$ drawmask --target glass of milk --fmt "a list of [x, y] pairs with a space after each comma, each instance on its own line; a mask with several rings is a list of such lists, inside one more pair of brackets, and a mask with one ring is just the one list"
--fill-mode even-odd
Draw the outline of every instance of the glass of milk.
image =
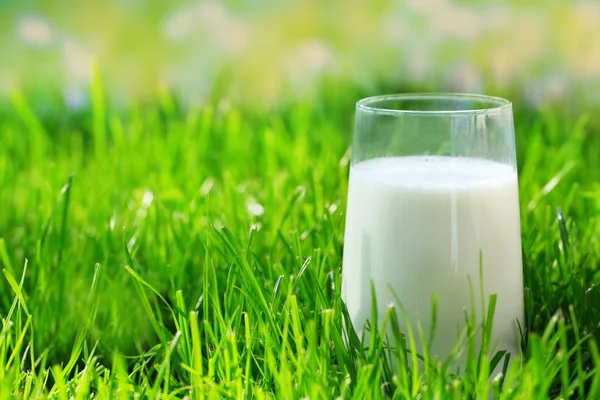
[[342, 293], [355, 329], [360, 333], [371, 316], [371, 281], [376, 291], [380, 323], [391, 302], [396, 304], [391, 287], [404, 307], [414, 330], [419, 320], [426, 335], [430, 330], [433, 295], [437, 296], [437, 322], [430, 352], [445, 360], [457, 342], [459, 331], [465, 328], [465, 310], [470, 310], [470, 295], [475, 296], [477, 322], [481, 321], [481, 280], [483, 284], [486, 305], [491, 294], [498, 295], [491, 344], [496, 351], [505, 350], [514, 356], [519, 353], [518, 319], [523, 324], [523, 287], [518, 188], [512, 106], [508, 100], [480, 95], [456, 94], [403, 94], [367, 98], [357, 102], [351, 162], [343, 260], [343, 280]]

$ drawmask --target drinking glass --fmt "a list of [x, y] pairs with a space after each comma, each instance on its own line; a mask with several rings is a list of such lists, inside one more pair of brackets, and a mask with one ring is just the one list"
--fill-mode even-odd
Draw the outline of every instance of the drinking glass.
[[[495, 97], [465, 94], [401, 94], [366, 98], [357, 103], [352, 147], [343, 259], [342, 295], [354, 326], [360, 332], [371, 315], [371, 281], [377, 296], [379, 322], [390, 304], [400, 301], [414, 330], [418, 320], [427, 335], [431, 329], [432, 298], [437, 296], [437, 319], [430, 352], [441, 357], [449, 355], [466, 323], [465, 311], [471, 310], [471, 295], [475, 300], [477, 322], [481, 317], [481, 292], [487, 301], [495, 293], [497, 301], [493, 322], [492, 347], [516, 355], [519, 349], [518, 320], [523, 321], [523, 287], [517, 171], [512, 106], [509, 101]], [[399, 314], [402, 327], [406, 328], [403, 316]]]

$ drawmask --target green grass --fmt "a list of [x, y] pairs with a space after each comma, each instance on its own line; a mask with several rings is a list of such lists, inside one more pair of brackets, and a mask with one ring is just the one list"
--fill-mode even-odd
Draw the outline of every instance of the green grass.
[[[91, 106], [83, 111], [69, 111], [53, 98], [38, 101], [15, 93], [0, 109], [0, 282], [0, 399], [17, 398], [145, 398], [359, 398], [487, 399], [491, 389], [495, 398], [600, 398], [599, 351], [600, 294], [598, 262], [600, 255], [600, 116], [574, 116], [559, 109], [533, 110], [517, 105], [515, 121], [517, 131], [527, 317], [523, 324], [525, 353], [522, 362], [513, 362], [502, 376], [489, 376], [498, 357], [476, 348], [470, 334], [456, 349], [469, 355], [465, 370], [458, 372], [451, 364], [426, 356], [420, 362], [413, 350], [424, 335], [420, 331], [400, 333], [397, 313], [391, 312], [376, 326], [393, 326], [391, 338], [374, 332], [367, 343], [341, 330], [345, 308], [340, 298], [341, 254], [353, 106], [355, 100], [370, 93], [341, 86], [325, 87], [313, 100], [289, 101], [262, 111], [216, 98], [201, 106], [182, 108], [167, 93], [158, 94], [156, 105], [134, 105], [118, 112], [104, 101], [99, 80], [94, 81]], [[473, 319], [470, 333], [478, 327]]]

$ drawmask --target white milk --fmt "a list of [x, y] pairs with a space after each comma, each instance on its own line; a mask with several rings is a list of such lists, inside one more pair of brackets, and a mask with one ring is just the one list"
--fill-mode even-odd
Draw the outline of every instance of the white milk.
[[[464, 309], [470, 307], [470, 288], [467, 276], [471, 277], [477, 306], [480, 302], [479, 268], [481, 251], [486, 305], [490, 294], [497, 293], [492, 344], [497, 344], [496, 350], [507, 350], [517, 356], [519, 339], [516, 320], [523, 321], [522, 267], [517, 174], [511, 166], [481, 159], [433, 156], [378, 158], [351, 166], [343, 264], [343, 284], [342, 293], [355, 328], [360, 331], [367, 319], [371, 319], [371, 300], [370, 279], [375, 283], [380, 323], [389, 304], [395, 302], [387, 285], [392, 286], [407, 311], [414, 328], [418, 318], [428, 336], [433, 292], [438, 295], [438, 314], [435, 338], [431, 351], [445, 359], [457, 342], [458, 330], [465, 327]], [[478, 306], [477, 322], [482, 321]]]

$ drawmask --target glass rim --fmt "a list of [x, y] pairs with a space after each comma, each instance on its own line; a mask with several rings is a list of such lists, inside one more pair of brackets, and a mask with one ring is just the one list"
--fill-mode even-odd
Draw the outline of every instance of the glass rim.
[[[504, 98], [479, 94], [459, 93], [438, 93], [432, 92], [430, 93], [405, 93], [380, 95], [363, 98], [356, 103], [356, 109], [362, 111], [380, 114], [399, 115], [410, 115], [433, 116], [437, 115], [450, 116], [454, 115], [491, 114], [495, 114], [512, 109], [512, 102]], [[391, 100], [439, 100], [451, 102], [458, 100], [465, 100], [478, 101], [484, 104], [484, 107], [458, 110], [414, 110], [389, 108], [374, 105], [373, 103], [389, 101]]]

